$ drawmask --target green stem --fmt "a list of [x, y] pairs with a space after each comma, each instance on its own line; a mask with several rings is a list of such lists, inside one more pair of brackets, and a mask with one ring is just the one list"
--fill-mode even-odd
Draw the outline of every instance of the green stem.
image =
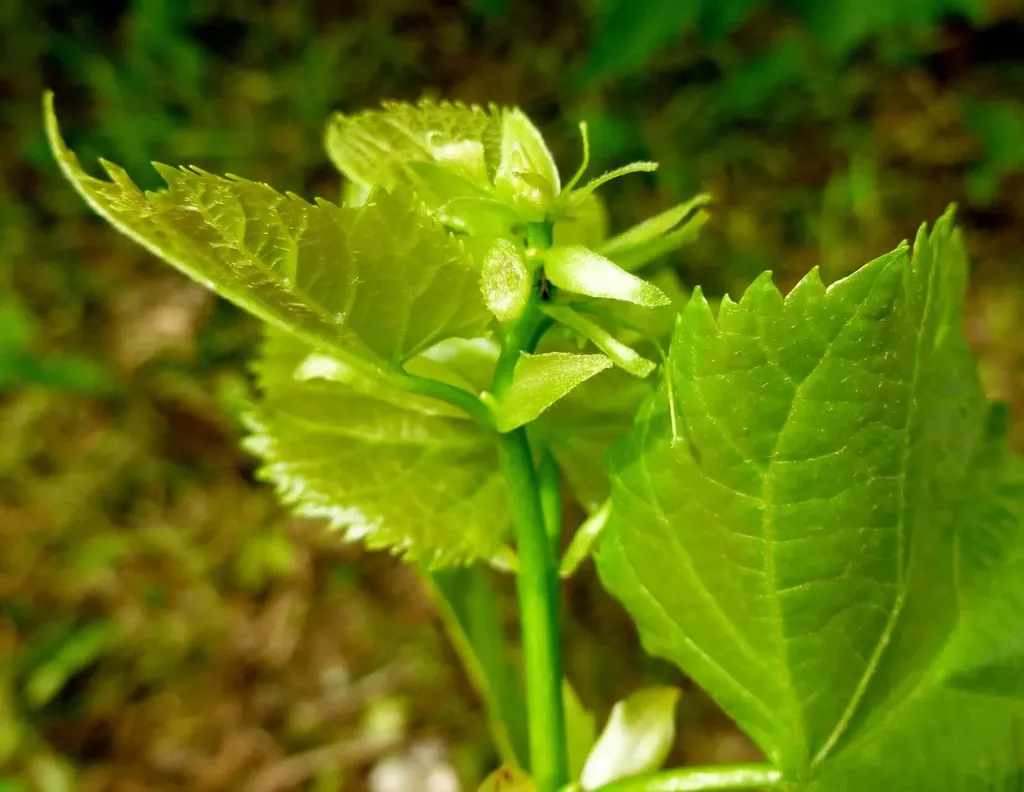
[[550, 451], [545, 449], [542, 455], [538, 472], [538, 479], [540, 491], [540, 498], [545, 528], [554, 558], [558, 558], [560, 552], [562, 508], [560, 479], [558, 465]]
[[[508, 491], [511, 516], [516, 538], [518, 558], [517, 584], [522, 634], [531, 773], [539, 792], [555, 792], [569, 781], [562, 694], [562, 672], [559, 619], [559, 580], [557, 570], [557, 556], [552, 546], [540, 486], [525, 428], [521, 427], [500, 437], [500, 459]], [[513, 379], [515, 367], [522, 352], [532, 352], [548, 324], [538, 308], [539, 294], [535, 289], [522, 315], [505, 333], [491, 391], [499, 399], [504, 396]], [[528, 229], [529, 245], [548, 248], [551, 243], [551, 223], [531, 223]]]
[[396, 372], [393, 376], [394, 381], [410, 392], [440, 400], [457, 407], [464, 411], [479, 424], [485, 428], [494, 429], [495, 425], [493, 414], [490, 409], [482, 400], [472, 393], [450, 384], [429, 378], [403, 372]]
[[743, 764], [688, 768], [681, 768], [623, 779], [598, 788], [595, 792], [712, 792], [728, 790], [769, 789], [779, 788], [782, 778], [780, 772], [769, 764]]
[[519, 428], [500, 437], [501, 459], [509, 493], [511, 515], [516, 534], [519, 558], [518, 593], [523, 643], [531, 770], [540, 792], [554, 792], [568, 780], [561, 686], [562, 677], [559, 626], [557, 569], [545, 526], [536, 477], [525, 429]]

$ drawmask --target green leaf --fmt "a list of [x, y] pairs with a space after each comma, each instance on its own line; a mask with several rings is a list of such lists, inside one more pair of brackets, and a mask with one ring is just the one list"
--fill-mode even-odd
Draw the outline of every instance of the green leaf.
[[957, 581], [962, 603], [960, 623], [942, 659], [948, 685], [969, 691], [1024, 700], [1024, 584], [1024, 460], [1010, 453], [1006, 443], [1004, 410], [997, 408], [994, 413], [989, 441], [975, 458], [973, 490], [984, 495], [966, 505], [958, 526], [959, 557]]
[[569, 307], [561, 305], [545, 305], [543, 311], [557, 321], [572, 328], [591, 341], [609, 357], [613, 363], [633, 375], [641, 378], [649, 375], [655, 369], [655, 364], [639, 355], [635, 350], [618, 340], [609, 332], [596, 323], [577, 313]]
[[88, 176], [60, 137], [52, 107], [52, 95], [46, 95], [46, 120], [51, 145], [63, 171], [90, 205], [119, 230], [191, 277], [259, 318], [339, 356], [355, 357], [378, 364], [399, 364], [447, 337], [480, 335], [491, 319], [479, 293], [477, 268], [456, 239], [397, 197], [378, 191], [361, 207], [338, 207], [322, 199], [314, 206], [293, 195], [283, 196], [264, 184], [210, 175], [202, 171], [155, 166], [168, 183], [168, 189], [143, 194], [118, 166], [103, 162], [112, 182]]
[[639, 223], [603, 243], [600, 249], [602, 254], [610, 257], [667, 234], [692, 215], [694, 211], [709, 202], [710, 196], [704, 194], [666, 210]]
[[614, 705], [606, 725], [590, 753], [580, 776], [582, 789], [590, 790], [623, 778], [658, 770], [666, 760], [675, 739], [675, 710], [680, 692], [676, 687], [656, 687], [640, 690]]
[[634, 272], [653, 260], [695, 240], [702, 227], [710, 217], [702, 208], [711, 198], [706, 195], [699, 195], [689, 201], [648, 219], [599, 245], [595, 250], [628, 271]]
[[597, 354], [583, 355], [560, 352], [533, 355], [523, 352], [516, 365], [511, 386], [499, 401], [495, 400], [493, 407], [499, 432], [507, 432], [529, 423], [579, 385], [612, 366], [612, 362], [606, 356]]
[[561, 188], [557, 166], [540, 133], [523, 112], [517, 108], [505, 108], [502, 113], [501, 158], [495, 176], [494, 184], [498, 195], [510, 204], [516, 207], [527, 220], [538, 222], [544, 220]]
[[[271, 331], [256, 369], [263, 398], [248, 420], [251, 433], [245, 446], [264, 461], [260, 476], [273, 483], [282, 501], [294, 507], [300, 515], [325, 518], [349, 540], [361, 540], [371, 549], [386, 548], [434, 568], [492, 556], [503, 547], [508, 531], [505, 487], [498, 471], [496, 447], [492, 436], [452, 406], [408, 393], [381, 377], [374, 378], [314, 350], [290, 336]], [[467, 343], [448, 350], [450, 355], [473, 345]], [[432, 360], [435, 368], [444, 358]]]
[[421, 191], [427, 186], [411, 166], [415, 162], [435, 163], [480, 187], [490, 187], [490, 175], [496, 170], [501, 155], [502, 117], [498, 109], [424, 100], [416, 104], [386, 102], [380, 110], [367, 111], [352, 115], [337, 113], [328, 121], [325, 143], [329, 157], [342, 174], [353, 181], [366, 186], [381, 186], [389, 190], [405, 188]]
[[669, 304], [669, 298], [657, 287], [627, 272], [608, 259], [581, 245], [555, 246], [543, 252], [544, 272], [548, 279], [556, 286], [569, 292], [595, 297], [613, 299], [650, 307]]
[[553, 244], [557, 246], [580, 245], [597, 249], [607, 236], [608, 217], [603, 203], [597, 194], [591, 194], [568, 212], [555, 220], [553, 228]]
[[559, 564], [559, 578], [566, 579], [572, 577], [586, 558], [593, 552], [610, 518], [612, 505], [610, 498], [598, 509], [586, 518], [576, 531]]
[[485, 703], [492, 736], [504, 762], [513, 765], [524, 766], [528, 755], [525, 706], [516, 668], [508, 652], [496, 593], [485, 568], [474, 566], [439, 571], [427, 576], [449, 635], [470, 680]]
[[443, 206], [452, 201], [459, 200], [475, 200], [488, 198], [488, 191], [479, 185], [446, 166], [433, 162], [414, 162], [408, 164], [408, 170], [417, 177], [417, 187], [420, 194], [429, 196], [428, 203], [432, 206]]
[[[410, 374], [440, 381], [475, 394], [483, 392], [492, 382], [495, 368], [501, 348], [493, 338], [482, 337], [471, 339], [452, 338], [439, 343], [406, 363], [405, 370]], [[461, 411], [443, 405], [441, 409], [447, 409], [450, 414], [461, 415]], [[400, 405], [408, 403], [408, 394], [402, 393]], [[427, 400], [435, 411], [441, 403], [432, 400]]]
[[616, 367], [584, 383], [552, 407], [530, 426], [531, 442], [537, 446], [549, 448], [564, 473], [568, 484], [575, 497], [587, 512], [597, 511], [609, 495], [609, 481], [605, 463], [606, 451], [629, 433], [637, 410], [654, 388], [654, 378], [639, 379]]
[[684, 288], [675, 272], [667, 267], [653, 271], [647, 280], [666, 294], [670, 301], [667, 305], [651, 308], [619, 301], [596, 304], [592, 301], [573, 301], [569, 303], [577, 312], [592, 316], [613, 330], [617, 339], [632, 346], [638, 345], [646, 349], [651, 356], [665, 357], [675, 325], [677, 315], [683, 308], [690, 295], [689, 291]]
[[965, 609], [962, 625], [953, 639], [949, 650], [941, 663], [947, 667], [946, 680], [949, 686], [967, 691], [1024, 700], [1024, 632], [1020, 629], [1024, 619], [1024, 552], [1018, 550], [1002, 572], [997, 583], [979, 601], [970, 603]]
[[561, 190], [559, 173], [554, 159], [541, 134], [525, 114], [518, 108], [505, 108], [502, 115], [501, 159], [497, 171], [495, 181], [500, 184], [501, 179], [517, 172], [527, 172], [539, 176], [549, 187], [552, 195], [557, 195]]
[[500, 322], [511, 322], [521, 315], [526, 306], [532, 290], [533, 277], [518, 247], [506, 239], [497, 239], [493, 243], [484, 260], [480, 281], [485, 304]]
[[596, 741], [596, 719], [592, 712], [586, 710], [569, 681], [563, 679], [562, 691], [566, 730], [566, 747], [570, 781], [580, 779], [587, 757]]
[[516, 236], [516, 232], [522, 221], [512, 208], [496, 199], [484, 197], [463, 197], [450, 200], [443, 204], [436, 214], [437, 220], [452, 229], [461, 233], [486, 239], [500, 238], [509, 239]]
[[946, 792], [1011, 792], [1020, 788], [1024, 777], [1024, 719], [1019, 701], [974, 695], [926, 683], [917, 687], [898, 705], [877, 721], [870, 735], [855, 741], [820, 768], [820, 775], [803, 785], [782, 786], [804, 792], [859, 792], [863, 790], [884, 790], [888, 792], [918, 792], [922, 790], [942, 790]]
[[[825, 290], [813, 272], [784, 299], [766, 276], [755, 281], [738, 304], [724, 298], [717, 318], [697, 291], [679, 319], [662, 390], [644, 407], [631, 440], [612, 454], [614, 511], [596, 560], [603, 582], [634, 616], [647, 650], [675, 662], [712, 694], [794, 784], [825, 774], [833, 757], [859, 748], [863, 761], [898, 767], [904, 756], [888, 744], [889, 729], [915, 701], [947, 701], [935, 688], [942, 653], [963, 614], [957, 578], [959, 533], [991, 496], [971, 473], [986, 438], [987, 408], [960, 323], [966, 270], [963, 249], [948, 213], [929, 236], [922, 228], [911, 256], [901, 247]], [[971, 754], [950, 748], [942, 766], [974, 767]], [[1005, 744], [1007, 721], [996, 713], [992, 743]], [[968, 698], [981, 719], [987, 702]]]

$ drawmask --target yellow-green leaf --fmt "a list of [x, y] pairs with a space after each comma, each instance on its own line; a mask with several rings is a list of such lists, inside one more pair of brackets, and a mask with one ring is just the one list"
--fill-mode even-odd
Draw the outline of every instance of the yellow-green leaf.
[[654, 370], [655, 364], [639, 355], [635, 350], [620, 341], [601, 326], [566, 306], [560, 305], [548, 305], [543, 308], [544, 312], [557, 321], [575, 330], [591, 341], [600, 349], [618, 366], [637, 377], [646, 377]]
[[447, 337], [480, 335], [491, 321], [479, 291], [477, 269], [459, 241], [399, 197], [378, 190], [360, 207], [339, 207], [323, 199], [312, 205], [293, 195], [281, 195], [268, 186], [235, 177], [218, 177], [199, 170], [155, 166], [168, 183], [168, 189], [145, 193], [115, 164], [103, 162], [111, 181], [90, 177], [61, 139], [49, 94], [46, 98], [46, 121], [50, 142], [62, 170], [86, 201], [117, 229], [197, 281], [266, 322], [338, 355], [379, 364], [399, 364]]
[[352, 115], [337, 113], [328, 121], [325, 144], [328, 154], [336, 166], [347, 178], [365, 185], [378, 185], [390, 189], [402, 187], [417, 189], [425, 184], [410, 166], [414, 162], [435, 163], [478, 186], [490, 187], [490, 175], [496, 170], [501, 154], [502, 117], [499, 109], [425, 100], [415, 104], [386, 101], [380, 110], [371, 110]]
[[581, 245], [554, 246], [543, 253], [544, 270], [547, 277], [554, 285], [569, 292], [595, 297], [613, 299], [653, 307], [669, 304], [670, 300], [659, 288], [624, 270], [607, 258]]
[[498, 320], [502, 322], [510, 322], [519, 317], [526, 306], [531, 293], [533, 277], [518, 247], [508, 240], [497, 239], [493, 243], [484, 260], [480, 281], [485, 303]]
[[490, 557], [503, 548], [509, 532], [505, 488], [499, 472], [494, 436], [448, 405], [422, 397], [414, 397], [382, 378], [330, 364], [330, 358], [286, 334], [272, 331], [255, 368], [263, 396], [249, 418], [250, 435], [245, 446], [264, 461], [259, 475], [273, 484], [282, 500], [302, 515], [324, 518], [350, 540], [359, 540], [371, 548], [388, 549], [433, 568]]
[[558, 352], [532, 355], [523, 353], [516, 365], [511, 386], [500, 400], [494, 400], [493, 407], [498, 429], [502, 432], [508, 432], [530, 422], [582, 383], [612, 366], [611, 360], [603, 355], [594, 354], [586, 355]]

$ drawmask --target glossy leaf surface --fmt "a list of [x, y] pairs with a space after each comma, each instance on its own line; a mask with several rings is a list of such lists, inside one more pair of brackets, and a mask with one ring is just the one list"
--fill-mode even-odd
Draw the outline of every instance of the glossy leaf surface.
[[[784, 299], [767, 276], [756, 280], [738, 304], [724, 299], [716, 317], [698, 291], [679, 319], [662, 388], [643, 410], [632, 438], [613, 457], [613, 513], [597, 558], [603, 581], [634, 616], [648, 651], [671, 659], [703, 685], [754, 738], [794, 785], [819, 789], [940, 788], [927, 782], [945, 772], [956, 790], [1019, 771], [1024, 727], [1019, 703], [953, 691], [948, 684], [947, 646], [980, 617], [977, 589], [998, 584], [1010, 556], [1004, 553], [986, 566], [971, 561], [992, 538], [976, 528], [994, 504], [991, 475], [977, 476], [989, 455], [988, 411], [961, 326], [965, 265], [962, 244], [947, 214], [930, 235], [922, 229], [911, 253], [903, 247], [825, 289], [813, 272]], [[965, 748], [937, 733], [952, 728], [958, 714], [973, 732]], [[1024, 632], [1024, 611], [1012, 611], [1000, 624], [1014, 636]], [[941, 741], [934, 771], [922, 769]], [[967, 567], [974, 576], [971, 591], [960, 577]], [[1020, 521], [1010, 519], [1010, 532], [1019, 537]]]

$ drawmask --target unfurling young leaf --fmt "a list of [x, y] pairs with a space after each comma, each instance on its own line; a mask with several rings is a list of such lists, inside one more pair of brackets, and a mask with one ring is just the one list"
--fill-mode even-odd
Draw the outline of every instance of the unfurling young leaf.
[[495, 186], [497, 193], [504, 201], [517, 208], [525, 219], [532, 222], [539, 222], [545, 219], [561, 189], [558, 171], [552, 156], [539, 132], [522, 111], [517, 108], [503, 110], [502, 118], [501, 157], [495, 176]]
[[[978, 615], [958, 581], [976, 542], [989, 539], [965, 528], [984, 521], [993, 504], [991, 477], [973, 474], [988, 452], [986, 406], [961, 326], [965, 265], [962, 244], [947, 213], [930, 234], [919, 232], [912, 255], [903, 247], [825, 289], [813, 272], [784, 299], [766, 276], [755, 281], [738, 304], [724, 299], [716, 318], [698, 290], [680, 315], [661, 392], [643, 410], [632, 440], [613, 454], [613, 512], [597, 557], [602, 580], [635, 617], [647, 651], [671, 659], [710, 692], [784, 773], [788, 789], [974, 790], [1019, 776], [1024, 755], [1023, 704], [954, 690], [945, 681], [946, 645]], [[1024, 611], [1018, 609], [1000, 628], [1008, 635], [1024, 632]], [[683, 421], [679, 441], [673, 442], [671, 410]], [[999, 564], [975, 572], [984, 580], [1000, 576]]]
[[620, 779], [657, 770], [664, 764], [675, 739], [675, 710], [680, 692], [676, 687], [656, 687], [640, 690], [614, 705], [608, 721], [588, 756], [580, 778], [581, 788], [591, 790]]
[[350, 115], [336, 113], [328, 122], [325, 144], [329, 156], [341, 173], [349, 179], [367, 187], [379, 186], [389, 190], [404, 188], [415, 190], [424, 186], [422, 176], [416, 173], [414, 163], [435, 163], [482, 189], [488, 189], [501, 156], [502, 116], [497, 107], [484, 108], [459, 104], [424, 101], [414, 105], [396, 102], [384, 103], [381, 109]]
[[530, 422], [582, 383], [612, 366], [611, 360], [603, 355], [581, 355], [558, 352], [540, 354], [522, 354], [516, 365], [510, 389], [493, 406], [499, 431], [508, 432]]
[[509, 322], [519, 318], [526, 306], [533, 287], [533, 277], [519, 249], [512, 243], [503, 239], [496, 239], [485, 257], [481, 275], [481, 286], [485, 303], [498, 320], [502, 322]]
[[568, 292], [594, 297], [618, 300], [649, 307], [655, 307], [668, 304], [669, 298], [657, 287], [627, 272], [608, 259], [581, 245], [555, 246], [543, 252], [544, 272], [548, 279], [556, 286]]

